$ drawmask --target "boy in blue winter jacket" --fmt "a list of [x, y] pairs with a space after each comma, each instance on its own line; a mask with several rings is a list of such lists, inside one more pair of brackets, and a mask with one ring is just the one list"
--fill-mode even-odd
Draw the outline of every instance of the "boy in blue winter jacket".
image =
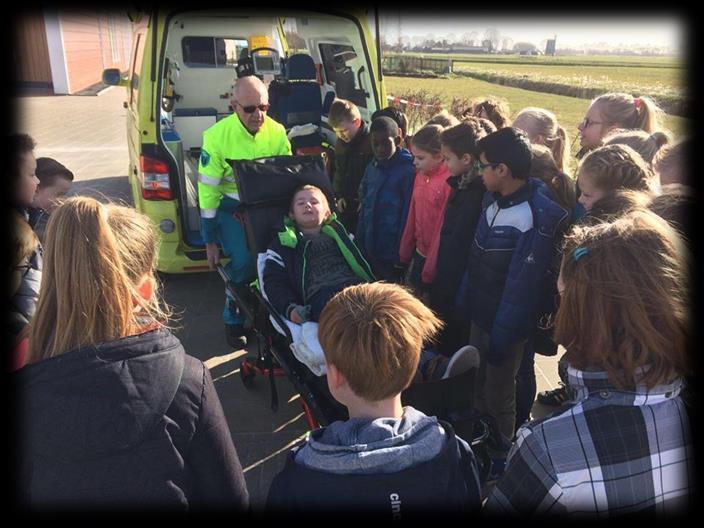
[[471, 319], [470, 344], [480, 349], [481, 363], [476, 386], [477, 408], [495, 417], [501, 433], [509, 439], [513, 437], [515, 421], [515, 377], [521, 362], [525, 342], [536, 326], [539, 309], [548, 287], [549, 268], [558, 251], [556, 242], [569, 213], [553, 201], [545, 184], [540, 180], [528, 177], [532, 156], [530, 144], [526, 136], [516, 129], [508, 127], [488, 135], [477, 143], [478, 160], [477, 167], [487, 191], [482, 204], [483, 208], [471, 247], [468, 268], [458, 294], [464, 297]]
[[399, 127], [391, 118], [383, 116], [375, 118], [370, 126], [371, 146], [375, 159], [368, 164], [359, 189], [359, 196], [361, 207], [356, 234], [356, 242], [365, 255], [375, 274], [381, 280], [401, 282], [403, 273], [399, 258], [399, 245], [408, 214], [415, 176], [413, 157], [407, 149], [400, 147]]
[[442, 323], [427, 307], [401, 286], [387, 283], [372, 283], [350, 286], [333, 297], [322, 312], [318, 333], [327, 364], [327, 383], [333, 397], [348, 408], [350, 418], [313, 431], [305, 443], [291, 451], [284, 468], [273, 480], [267, 499], [267, 509], [271, 512], [308, 511], [314, 514], [373, 515], [388, 519], [406, 519], [418, 513], [478, 513], [480, 506], [480, 487], [475, 459], [469, 444], [455, 435], [451, 425], [401, 403], [401, 393], [411, 382], [418, 366], [422, 344], [436, 333]]

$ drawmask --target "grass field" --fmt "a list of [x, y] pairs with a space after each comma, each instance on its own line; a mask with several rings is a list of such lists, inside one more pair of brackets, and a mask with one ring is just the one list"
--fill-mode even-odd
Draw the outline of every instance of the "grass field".
[[[593, 66], [620, 66], [635, 67], [684, 68], [684, 63], [679, 57], [643, 56], [613, 56], [603, 55], [585, 56], [581, 55], [549, 56], [488, 55], [476, 54], [464, 54], [416, 53], [410, 52], [401, 54], [405, 56], [413, 56], [429, 58], [448, 58], [475, 62], [527, 64], [563, 66], [567, 65], [580, 66], [586, 65]], [[391, 53], [384, 53], [385, 56], [400, 55]]]
[[[484, 97], [496, 97], [505, 99], [509, 103], [512, 119], [523, 107], [536, 106], [552, 111], [566, 130], [572, 145], [572, 154], [576, 153], [579, 148], [578, 142], [574, 142], [578, 132], [577, 125], [583, 119], [591, 100], [544, 93], [499, 85], [465, 77], [455, 77], [423, 79], [419, 78], [384, 76], [387, 94], [404, 98], [410, 94], [416, 93], [422, 90], [439, 98], [448, 110], [453, 99], [470, 99]], [[689, 127], [687, 119], [666, 115], [663, 125], [677, 137], [686, 133]]]
[[475, 62], [455, 63], [454, 69], [455, 73], [466, 71], [492, 72], [500, 75], [525, 76], [549, 82], [620, 91], [639, 91], [643, 94], [655, 96], [660, 95], [674, 95], [683, 91], [685, 85], [684, 70], [674, 68], [618, 67], [601, 65], [595, 66], [583, 65], [578, 68], [564, 65], [546, 67], [538, 64], [507, 64], [499, 63], [491, 64]]
[[560, 57], [503, 55], [390, 54], [388, 58], [395, 57], [397, 66], [402, 57], [449, 58], [454, 60], [453, 69], [454, 73], [497, 84], [536, 91], [589, 99], [607, 91], [622, 92], [653, 97], [660, 106], [668, 112], [682, 116], [688, 115], [690, 102], [686, 84], [687, 77], [683, 61], [673, 57], [610, 57], [596, 56], [588, 57], [568, 56]]

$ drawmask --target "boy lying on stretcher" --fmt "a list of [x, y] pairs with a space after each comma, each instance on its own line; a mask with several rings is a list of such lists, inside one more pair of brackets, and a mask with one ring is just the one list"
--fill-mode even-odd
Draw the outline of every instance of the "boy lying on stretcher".
[[[319, 188], [306, 184], [294, 193], [288, 216], [284, 221], [284, 230], [280, 232], [270, 245], [265, 256], [261, 284], [264, 295], [278, 312], [294, 323], [317, 322], [324, 307], [335, 294], [352, 285], [375, 281], [370, 267], [344, 227], [330, 210], [326, 196]], [[416, 381], [446, 378], [465, 371], [473, 366], [473, 347], [462, 347], [449, 359], [426, 349], [422, 354]]]

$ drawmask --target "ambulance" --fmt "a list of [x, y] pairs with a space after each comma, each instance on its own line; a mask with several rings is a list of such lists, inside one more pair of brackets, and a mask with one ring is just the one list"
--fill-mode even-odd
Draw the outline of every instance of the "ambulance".
[[[209, 270], [201, 234], [197, 192], [198, 168], [203, 131], [233, 113], [230, 101], [234, 81], [241, 75], [256, 74], [269, 86], [271, 104], [273, 87], [277, 87], [277, 98], [291, 86], [298, 90], [303, 84], [288, 78], [293, 70], [286, 66], [309, 62], [314, 68], [300, 113], [288, 103], [285, 126], [289, 132], [314, 126], [327, 145], [334, 145], [335, 136], [325, 114], [335, 96], [351, 100], [359, 107], [364, 121], [369, 121], [373, 112], [385, 106], [386, 97], [380, 64], [378, 16], [371, 10], [345, 11], [222, 9], [185, 10], [159, 8], [149, 12], [129, 13], [135, 28], [130, 68], [127, 74], [116, 69], [104, 70], [102, 79], [106, 84], [124, 86], [126, 90], [127, 129], [129, 156], [128, 176], [135, 208], [151, 218], [161, 235], [158, 270], [167, 274]], [[310, 102], [322, 110], [310, 112]]]

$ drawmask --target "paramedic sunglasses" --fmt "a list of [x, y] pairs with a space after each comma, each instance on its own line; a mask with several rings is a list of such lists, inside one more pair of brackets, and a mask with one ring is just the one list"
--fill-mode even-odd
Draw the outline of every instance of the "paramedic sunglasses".
[[267, 112], [270, 106], [269, 104], [265, 104], [245, 106], [241, 105], [239, 102], [235, 102], [235, 104], [240, 106], [243, 110], [245, 113], [250, 114], [254, 113], [256, 109], [258, 109], [262, 112]]

